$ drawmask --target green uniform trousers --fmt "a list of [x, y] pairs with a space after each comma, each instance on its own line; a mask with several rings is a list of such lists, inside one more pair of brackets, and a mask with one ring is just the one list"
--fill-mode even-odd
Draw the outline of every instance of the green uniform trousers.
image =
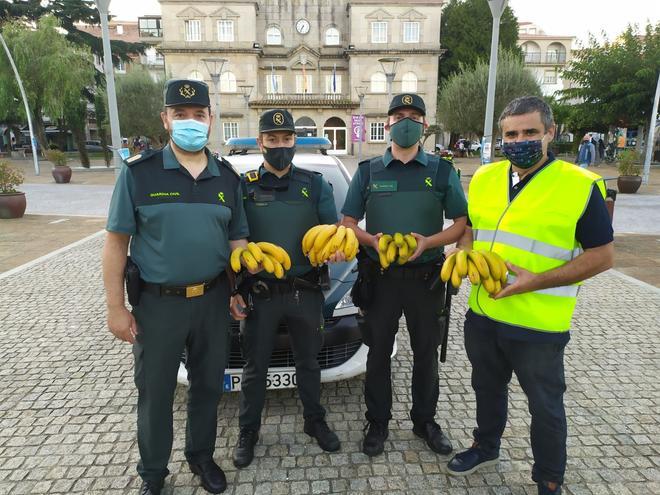
[[199, 297], [161, 296], [142, 291], [140, 302], [133, 310], [138, 326], [138, 336], [133, 348], [135, 360], [135, 381], [138, 391], [137, 429], [140, 460], [137, 469], [143, 480], [161, 484], [169, 472], [167, 468], [173, 441], [173, 402], [180, 359], [185, 348], [187, 355], [187, 368], [189, 381], [185, 456], [191, 464], [212, 459], [215, 447], [218, 403], [223, 389], [223, 375], [226, 365], [229, 346], [229, 289], [226, 277], [222, 277], [215, 286]]
[[268, 300], [253, 296], [253, 309], [242, 325], [241, 334], [241, 343], [243, 356], [246, 361], [243, 371], [241, 387], [239, 422], [240, 427], [259, 430], [261, 422], [261, 415], [265, 400], [267, 372], [277, 332], [281, 322], [286, 322], [296, 365], [296, 382], [306, 419], [324, 418], [325, 410], [320, 404], [320, 367], [317, 359], [322, 343], [323, 318], [322, 314], [323, 296], [322, 291], [310, 290], [294, 290], [283, 293], [273, 292]]

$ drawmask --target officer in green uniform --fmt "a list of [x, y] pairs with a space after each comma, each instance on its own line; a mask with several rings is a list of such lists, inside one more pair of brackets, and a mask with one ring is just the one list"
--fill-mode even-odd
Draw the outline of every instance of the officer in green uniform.
[[[437, 281], [443, 256], [443, 246], [455, 242], [465, 230], [467, 204], [457, 174], [450, 163], [436, 156], [425, 153], [419, 143], [427, 124], [424, 100], [416, 94], [401, 94], [394, 97], [390, 105], [385, 129], [389, 131], [392, 143], [383, 156], [361, 162], [352, 180], [342, 212], [344, 224], [354, 229], [367, 254], [359, 260], [359, 285], [353, 293], [360, 296], [356, 303], [361, 309], [364, 317], [361, 326], [365, 342], [369, 347], [365, 385], [366, 415], [368, 423], [362, 451], [371, 457], [383, 453], [391, 412], [392, 399], [390, 359], [401, 313], [405, 315], [413, 353], [412, 397], [413, 405], [410, 413], [414, 433], [425, 440], [428, 446], [437, 453], [450, 454], [452, 446], [434, 419], [439, 392], [438, 361], [438, 348], [445, 331], [438, 318], [444, 302], [444, 289]], [[405, 265], [395, 264], [383, 271], [378, 263], [378, 241], [382, 234], [413, 234], [417, 241], [417, 249]], [[453, 225], [443, 232], [443, 217], [453, 219]], [[366, 231], [357, 226], [366, 213]]]
[[[320, 402], [320, 367], [316, 358], [322, 344], [323, 317], [322, 312], [324, 300], [320, 286], [319, 269], [313, 268], [302, 252], [301, 241], [308, 229], [316, 225], [339, 223], [331, 187], [321, 174], [295, 167], [292, 163], [295, 152], [295, 127], [292, 115], [282, 108], [264, 112], [260, 118], [258, 143], [265, 159], [258, 170], [248, 172], [243, 178], [244, 201], [250, 232], [250, 241], [273, 243], [285, 249], [290, 256], [292, 265], [285, 279], [279, 280], [264, 272], [246, 279], [232, 301], [232, 316], [243, 321], [241, 337], [243, 354], [246, 361], [242, 374], [239, 420], [240, 432], [233, 456], [234, 465], [239, 468], [247, 467], [252, 461], [260, 427], [265, 397], [267, 372], [278, 328], [282, 322], [286, 323], [295, 360], [297, 386], [304, 410], [304, 432], [317, 440], [319, 446], [326, 451], [337, 451], [340, 447], [339, 438], [330, 429], [325, 420], [325, 411]], [[339, 252], [332, 259], [344, 260]], [[252, 308], [246, 315], [245, 306]]]
[[[193, 473], [201, 476], [202, 486], [211, 493], [220, 493], [226, 489], [225, 474], [213, 460], [217, 423], [217, 414], [228, 350], [228, 337], [230, 289], [225, 271], [231, 249], [247, 245], [248, 228], [241, 195], [240, 178], [227, 162], [215, 159], [205, 147], [213, 119], [210, 113], [208, 85], [194, 80], [170, 80], [166, 85], [162, 121], [171, 138], [169, 144], [160, 150], [146, 152], [127, 159], [117, 180], [110, 207], [103, 257], [103, 270], [107, 299], [109, 328], [116, 337], [133, 345], [138, 403], [137, 425], [140, 459], [137, 469], [143, 481], [140, 494], [160, 494], [163, 486], [173, 441], [173, 401], [180, 359], [185, 348], [189, 383], [185, 456]], [[125, 268], [132, 312], [125, 307], [123, 287]], [[131, 256], [127, 263], [127, 250], [130, 242]]]

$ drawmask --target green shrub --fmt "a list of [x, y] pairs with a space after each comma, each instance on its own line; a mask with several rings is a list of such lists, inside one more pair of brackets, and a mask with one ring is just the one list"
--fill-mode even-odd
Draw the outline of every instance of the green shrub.
[[55, 149], [45, 151], [46, 158], [56, 166], [65, 166], [67, 163], [67, 158], [65, 153], [59, 150]]
[[10, 166], [7, 161], [0, 161], [0, 193], [17, 193], [16, 187], [23, 183], [24, 179], [23, 174], [18, 170]]
[[640, 165], [638, 163], [640, 157], [635, 151], [628, 149], [629, 150], [624, 150], [618, 153], [618, 169], [619, 175], [624, 176], [636, 176], [640, 175], [641, 169]]

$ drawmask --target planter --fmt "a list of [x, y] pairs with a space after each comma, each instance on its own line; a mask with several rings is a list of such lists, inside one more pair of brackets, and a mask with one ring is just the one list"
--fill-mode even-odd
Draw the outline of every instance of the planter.
[[26, 200], [25, 193], [21, 192], [14, 193], [0, 193], [0, 219], [6, 219], [21, 218], [24, 214], [26, 207]]
[[617, 182], [618, 191], [621, 193], [625, 193], [629, 194], [636, 193], [641, 185], [642, 181], [642, 177], [637, 175], [633, 175], [627, 176], [628, 175], [623, 175], [618, 177]]
[[65, 166], [55, 166], [52, 170], [52, 174], [54, 178], [56, 183], [67, 183], [71, 180], [72, 170], [69, 166], [63, 165]]

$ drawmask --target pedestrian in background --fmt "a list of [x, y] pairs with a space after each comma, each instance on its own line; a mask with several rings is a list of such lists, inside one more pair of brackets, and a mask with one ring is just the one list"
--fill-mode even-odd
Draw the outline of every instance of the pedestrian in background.
[[578, 154], [576, 160], [577, 164], [582, 168], [587, 168], [594, 163], [596, 151], [589, 134], [585, 134], [578, 150]]

